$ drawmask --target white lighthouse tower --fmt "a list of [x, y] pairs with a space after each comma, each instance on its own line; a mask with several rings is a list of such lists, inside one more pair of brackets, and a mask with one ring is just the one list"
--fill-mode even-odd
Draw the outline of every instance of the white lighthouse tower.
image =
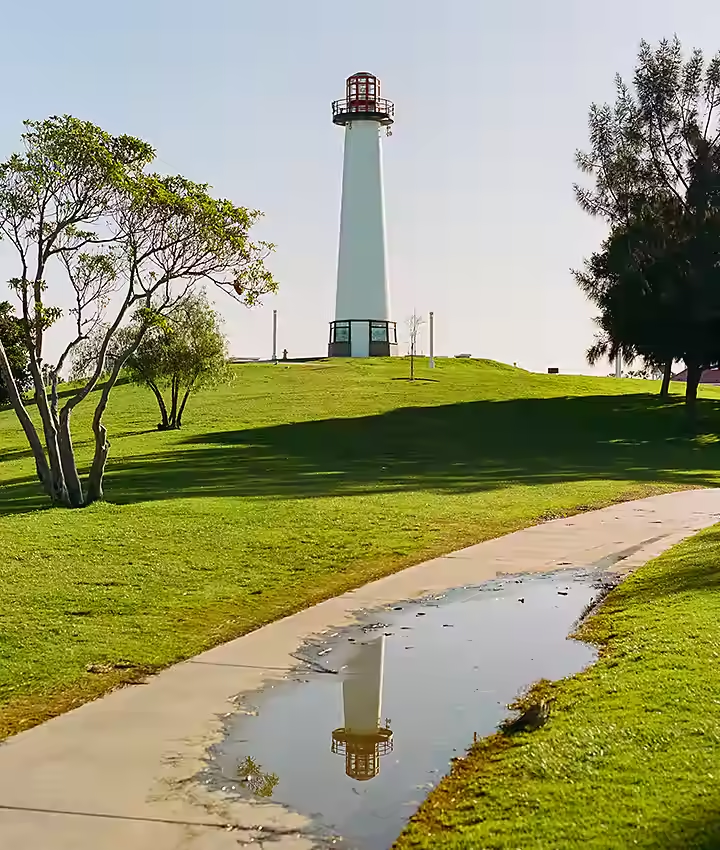
[[367, 781], [378, 775], [380, 768], [380, 758], [393, 750], [393, 734], [389, 726], [389, 721], [381, 722], [381, 710], [384, 664], [385, 637], [381, 636], [365, 644], [358, 646], [345, 671], [343, 689], [344, 726], [332, 732], [332, 752], [345, 756], [346, 775], [358, 781]]
[[329, 356], [356, 357], [387, 356], [397, 351], [396, 324], [390, 320], [389, 290], [387, 268], [381, 135], [384, 129], [387, 133], [394, 120], [394, 104], [380, 96], [380, 81], [369, 73], [359, 73], [347, 78], [345, 99], [333, 102], [333, 123], [345, 127], [345, 140], [335, 319], [330, 326]]

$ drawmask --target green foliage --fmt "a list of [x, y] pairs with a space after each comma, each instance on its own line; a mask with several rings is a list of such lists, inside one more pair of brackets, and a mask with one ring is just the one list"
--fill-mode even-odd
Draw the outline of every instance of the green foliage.
[[[28, 355], [23, 340], [23, 334], [21, 322], [14, 314], [10, 302], [0, 302], [0, 341], [4, 347], [9, 360], [13, 375], [18, 386], [21, 391], [28, 390], [30, 383], [30, 378], [28, 370]], [[0, 405], [7, 404], [9, 398], [2, 374], [0, 372]]]
[[588, 351], [591, 360], [620, 351], [628, 361], [638, 354], [655, 367], [681, 360], [688, 366], [687, 405], [693, 409], [701, 370], [720, 360], [720, 269], [715, 259], [720, 253], [720, 53], [707, 62], [700, 50], [694, 50], [687, 59], [677, 38], [654, 47], [642, 42], [634, 77], [634, 92], [618, 77], [616, 104], [591, 107], [589, 122], [591, 151], [577, 153], [577, 166], [594, 180], [593, 188], [575, 187], [579, 204], [591, 214], [607, 219], [612, 233], [576, 276], [583, 290], [600, 309], [598, 342]]
[[[231, 375], [227, 362], [227, 341], [221, 329], [219, 316], [208, 301], [204, 292], [186, 295], [165, 317], [146, 309], [135, 319], [135, 327], [149, 320], [153, 324], [144, 334], [138, 347], [126, 363], [127, 374], [134, 382], [148, 386], [154, 392], [161, 414], [160, 430], [181, 428], [183, 414], [190, 393], [230, 379]], [[169, 403], [163, 396], [162, 389], [169, 389]], [[140, 330], [130, 329], [130, 334], [140, 335]]]
[[681, 359], [695, 340], [681, 337], [690, 323], [680, 321], [680, 312], [688, 301], [683, 297], [682, 276], [677, 272], [680, 264], [677, 225], [679, 212], [672, 199], [668, 198], [663, 202], [648, 204], [637, 210], [627, 223], [616, 223], [601, 249], [587, 261], [585, 271], [575, 273], [576, 280], [587, 296], [601, 311], [596, 321], [601, 331], [598, 341], [588, 352], [588, 360], [592, 365], [603, 355], [613, 360], [619, 351], [626, 363], [640, 355], [644, 361], [661, 367], [670, 360]]
[[[271, 243], [250, 241], [249, 231], [261, 214], [211, 196], [208, 187], [179, 176], [160, 176], [147, 171], [155, 155], [151, 145], [129, 136], [113, 136], [88, 122], [66, 116], [25, 123], [24, 150], [0, 164], [0, 233], [17, 252], [18, 272], [10, 281], [17, 298], [41, 426], [39, 430], [18, 394], [11, 399], [34, 458], [39, 479], [52, 503], [77, 508], [102, 498], [104, 471], [110, 448], [103, 419], [109, 396], [127, 357], [131, 356], [145, 334], [162, 326], [162, 319], [197, 288], [210, 284], [224, 290], [238, 302], [250, 306], [277, 286], [264, 261], [273, 249]], [[94, 424], [95, 454], [87, 480], [82, 482], [75, 462], [70, 416], [94, 389], [103, 374], [107, 379], [95, 406]], [[45, 334], [63, 314], [57, 305], [69, 295], [73, 303], [69, 313], [73, 321], [57, 362], [46, 362]], [[61, 405], [57, 387], [58, 377], [70, 357], [85, 381], [70, 389]], [[128, 316], [137, 310], [136, 335], [123, 331]], [[180, 400], [176, 413], [179, 422], [184, 404]], [[10, 367], [0, 355], [0, 369]]]
[[256, 762], [253, 758], [248, 755], [238, 767], [238, 778], [242, 787], [251, 792], [255, 797], [263, 799], [271, 797], [275, 788], [279, 782], [279, 777], [277, 774], [264, 771], [261, 765]]
[[[659, 404], [648, 381], [538, 375], [490, 361], [439, 359], [431, 372], [424, 357], [416, 360], [416, 382], [407, 381], [408, 358], [373, 359], [280, 365], [252, 364], [232, 367], [238, 378], [199, 394], [182, 430], [158, 433], [148, 427], [156, 402], [144, 388], [122, 383], [112, 392], [106, 426], [115, 435], [106, 478], [107, 501], [84, 511], [47, 511], [21, 431], [11, 411], [0, 412], [0, 582], [4, 593], [0, 653], [0, 738], [98, 694], [121, 680], [173, 662], [395, 570], [540, 521], [621, 500], [691, 486], [717, 486], [720, 482], [720, 390], [706, 387], [700, 405], [702, 435], [688, 433], [679, 394], [672, 404]], [[93, 458], [92, 405], [78, 408], [74, 443], [82, 472]], [[87, 666], [131, 664], [130, 670], [90, 674]]]

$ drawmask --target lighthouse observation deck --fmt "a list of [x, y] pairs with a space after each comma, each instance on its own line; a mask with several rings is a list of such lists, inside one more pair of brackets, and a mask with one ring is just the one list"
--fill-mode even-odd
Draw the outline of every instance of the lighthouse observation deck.
[[394, 124], [394, 103], [380, 96], [380, 80], [373, 75], [365, 73], [358, 73], [348, 78], [346, 84], [346, 97], [332, 103], [333, 122], [338, 125], [346, 125], [355, 121], [362, 120], [374, 121], [386, 126]]

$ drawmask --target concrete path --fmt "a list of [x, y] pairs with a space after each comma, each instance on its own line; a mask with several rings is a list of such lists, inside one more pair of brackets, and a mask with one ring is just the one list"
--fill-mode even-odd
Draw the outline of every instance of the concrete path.
[[270, 803], [237, 802], [209, 792], [193, 779], [209, 746], [222, 734], [222, 717], [233, 710], [232, 698], [254, 691], [298, 666], [292, 654], [308, 636], [352, 623], [354, 612], [494, 578], [500, 573], [548, 571], [564, 567], [604, 567], [626, 571], [636, 567], [692, 533], [720, 521], [720, 489], [682, 492], [624, 504], [571, 518], [553, 521], [426, 562], [270, 625], [169, 669], [141, 685], [125, 688], [12, 738], [0, 747], [0, 847], [5, 850], [236, 850], [243, 846], [279, 850], [309, 850], [323, 843], [301, 833], [309, 828], [304, 819]]

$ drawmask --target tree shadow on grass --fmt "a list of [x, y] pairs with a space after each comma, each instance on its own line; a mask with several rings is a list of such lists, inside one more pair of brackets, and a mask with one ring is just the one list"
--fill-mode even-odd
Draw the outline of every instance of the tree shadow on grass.
[[[687, 820], [679, 821], [664, 829], [662, 834], [658, 835], [656, 841], [652, 846], [666, 850], [718, 850], [720, 846], [720, 800], [719, 795], [715, 793], [718, 808], [717, 812], [709, 815], [705, 812], [697, 819], [688, 818]], [[706, 777], [697, 776], [698, 784], [706, 783]]]
[[[720, 402], [706, 401], [702, 406], [705, 436], [689, 432], [681, 405], [662, 404], [652, 395], [622, 395], [481, 401], [439, 406], [401, 408], [377, 415], [356, 418], [317, 420], [184, 437], [174, 449], [133, 457], [109, 466], [106, 484], [107, 499], [117, 503], [188, 497], [225, 497], [305, 498], [430, 490], [440, 493], [458, 494], [485, 491], [511, 486], [599, 480], [670, 483], [676, 485], [714, 486], [717, 480], [709, 470], [720, 469], [720, 444], [708, 435], [720, 429]], [[39, 508], [36, 485], [28, 478], [8, 484], [0, 496], [0, 512]]]
[[27, 449], [17, 449], [0, 451], [0, 463], [8, 461], [11, 461], [33, 457], [32, 452], [29, 448]]

